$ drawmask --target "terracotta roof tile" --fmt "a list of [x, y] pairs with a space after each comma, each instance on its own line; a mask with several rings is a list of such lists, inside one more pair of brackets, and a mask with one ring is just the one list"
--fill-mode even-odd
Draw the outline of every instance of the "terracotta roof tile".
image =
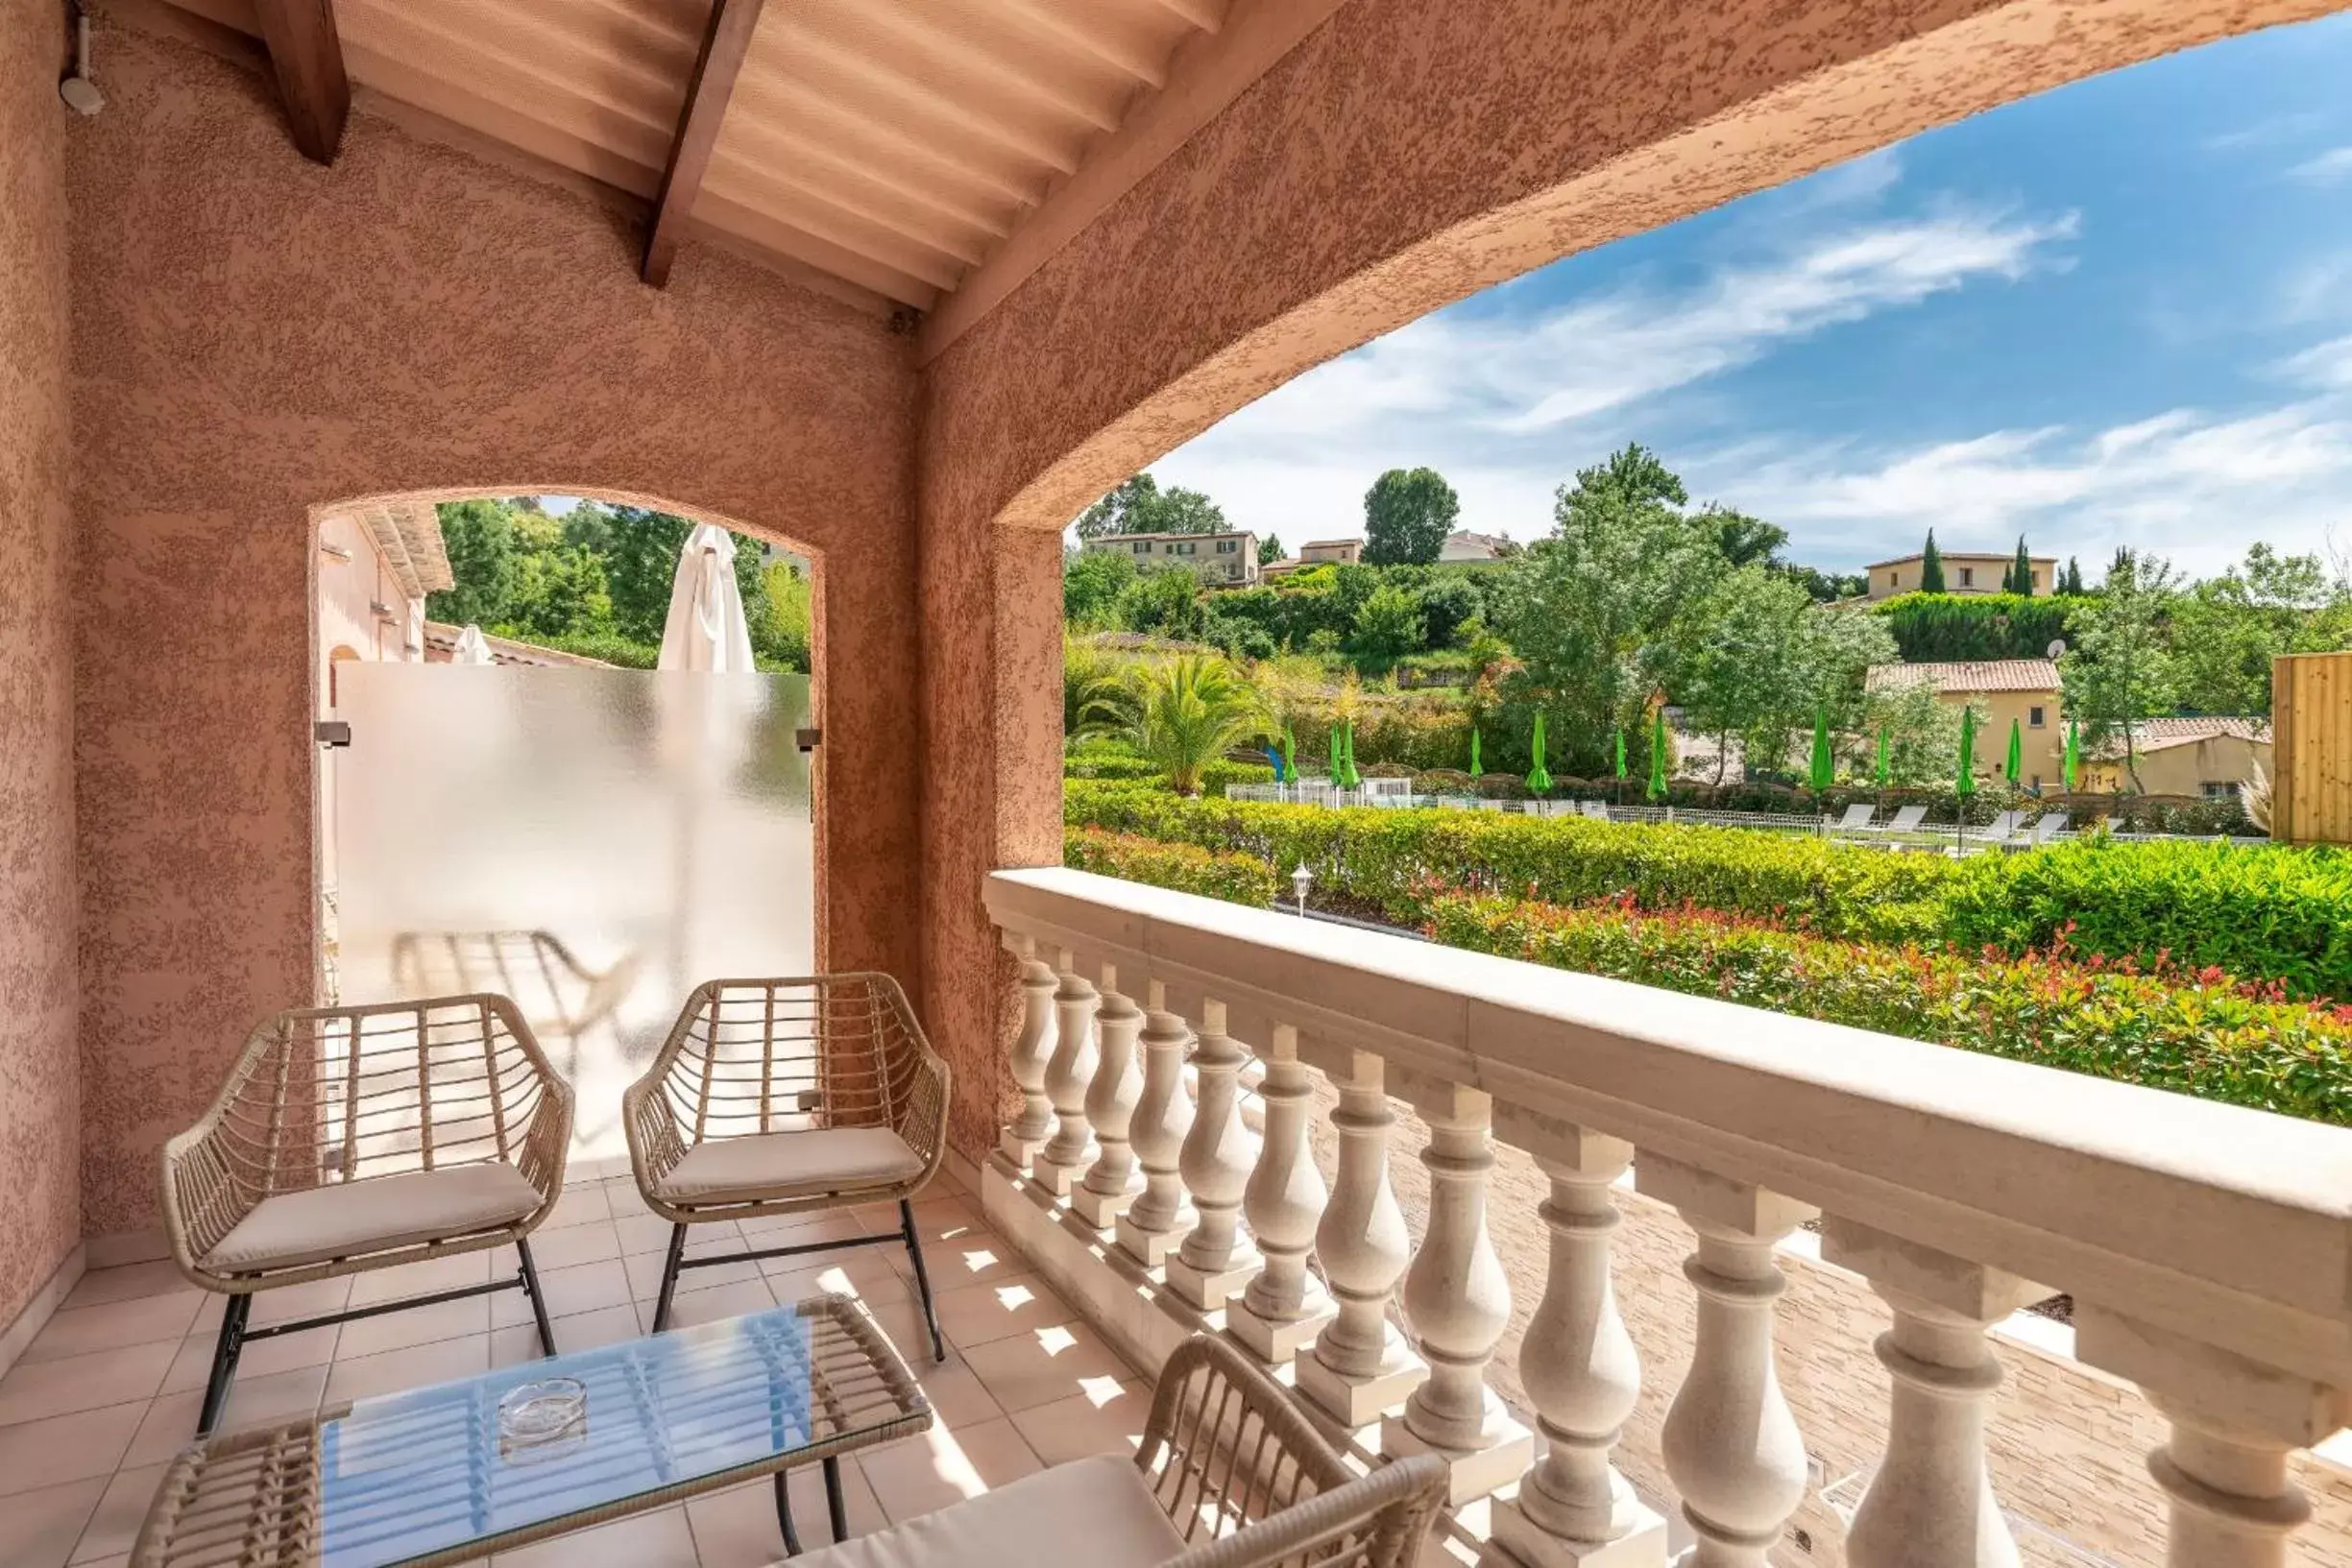
[[1866, 686], [1869, 690], [1884, 690], [1923, 682], [1932, 685], [1938, 691], [1976, 693], [2017, 691], [2056, 691], [2061, 684], [2055, 662], [2045, 659], [1971, 662], [1926, 663], [1875, 665], [1868, 670]]

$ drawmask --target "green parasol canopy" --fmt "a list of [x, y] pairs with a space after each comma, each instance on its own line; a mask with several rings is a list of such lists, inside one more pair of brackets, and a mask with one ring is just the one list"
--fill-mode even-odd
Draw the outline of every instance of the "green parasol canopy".
[[1619, 726], [1614, 735], [1614, 765], [1615, 777], [1622, 783], [1628, 776], [1627, 751], [1624, 729]]
[[1525, 781], [1531, 791], [1541, 793], [1553, 788], [1553, 780], [1546, 767], [1545, 715], [1539, 710], [1535, 716], [1532, 744], [1533, 765]]
[[2071, 721], [2063, 757], [2063, 781], [2066, 790], [2071, 793], [2075, 791], [2079, 760], [2079, 721]]
[[1974, 794], [1976, 786], [1974, 773], [1976, 731], [1976, 723], [1974, 708], [1964, 709], [1954, 787], [1955, 793], [1964, 800]]
[[1809, 765], [1809, 784], [1816, 793], [1829, 789], [1834, 782], [1834, 766], [1825, 709], [1817, 705]]
[[1481, 757], [1481, 736], [1478, 729], [1474, 724], [1470, 743], [1468, 773], [1474, 780], [1483, 777], [1483, 770]]
[[2022, 775], [2022, 721], [2013, 717], [2004, 764], [2004, 775], [2013, 785], [2019, 781]]
[[1341, 738], [1343, 754], [1343, 773], [1340, 786], [1353, 790], [1361, 787], [1361, 777], [1356, 768], [1353, 752], [1352, 718], [1342, 722]]
[[1879, 733], [1876, 764], [1874, 771], [1874, 782], [1882, 789], [1889, 784], [1891, 775], [1888, 730], [1883, 725]]
[[1297, 777], [1296, 760], [1296, 741], [1292, 727], [1286, 723], [1284, 728], [1282, 757], [1284, 782], [1296, 784]]
[[1664, 798], [1668, 792], [1666, 776], [1667, 764], [1667, 736], [1662, 706], [1655, 713], [1651, 746], [1651, 769], [1646, 794], [1654, 802]]
[[1335, 788], [1344, 786], [1344, 758], [1340, 727], [1334, 724], [1329, 735], [1327, 770], [1330, 782]]

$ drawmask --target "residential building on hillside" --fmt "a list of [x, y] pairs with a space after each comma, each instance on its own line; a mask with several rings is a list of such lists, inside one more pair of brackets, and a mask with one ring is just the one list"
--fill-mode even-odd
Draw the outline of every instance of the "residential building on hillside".
[[[2267, 777], [2273, 768], [2272, 727], [2264, 716], [2153, 717], [2133, 726], [2133, 747], [2141, 791], [2150, 794], [2236, 798], [2258, 770]], [[2123, 737], [2120, 732], [2086, 749], [2078, 784], [2089, 790], [2121, 790], [2132, 787]]]
[[425, 595], [455, 586], [433, 503], [411, 499], [337, 510], [322, 517], [318, 525], [317, 619], [316, 657], [320, 663], [315, 689], [323, 711], [333, 706], [333, 665], [346, 661], [420, 662], [427, 656], [424, 630]]
[[1507, 558], [1513, 542], [1503, 536], [1483, 534], [1466, 530], [1459, 530], [1449, 534], [1442, 543], [1438, 558], [1438, 564], [1483, 565], [1496, 564]]
[[1194, 534], [1152, 533], [1110, 535], [1084, 542], [1084, 549], [1129, 554], [1140, 568], [1151, 569], [1173, 565], [1196, 568], [1213, 586], [1251, 586], [1259, 580], [1256, 534], [1247, 530]]
[[[2002, 591], [2002, 581], [2014, 564], [2014, 554], [1943, 552], [1941, 556], [1946, 591], [1953, 593], [1997, 593]], [[1866, 600], [1875, 601], [1920, 590], [1925, 558], [1923, 553], [1915, 553], [1873, 564], [1865, 568], [1867, 579]], [[2052, 593], [2057, 574], [2057, 561], [2051, 557], [2029, 557], [2034, 594]]]
[[2036, 787], [2059, 787], [2063, 778], [2064, 736], [2060, 709], [2061, 682], [2056, 663], [2048, 659], [1881, 664], [1867, 671], [1866, 689], [1877, 692], [1922, 682], [1931, 685], [1944, 704], [1955, 708], [1974, 705], [1985, 718], [1975, 752], [1977, 777], [1988, 780], [1998, 777], [2004, 766], [2008, 735], [2014, 720], [2023, 736], [2021, 783]]
[[1259, 568], [1258, 577], [1260, 581], [1272, 581], [1312, 567], [1360, 563], [1365, 541], [1350, 538], [1311, 542], [1301, 546], [1298, 554], [1269, 563]]

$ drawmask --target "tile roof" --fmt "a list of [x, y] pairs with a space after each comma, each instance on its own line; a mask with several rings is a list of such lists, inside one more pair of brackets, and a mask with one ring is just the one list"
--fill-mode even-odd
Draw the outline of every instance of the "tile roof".
[[[2217, 738], [2231, 737], [2267, 745], [2271, 739], [2270, 722], [2259, 716], [2204, 715], [2154, 717], [2134, 725], [2134, 748], [2140, 755]], [[2121, 759], [2125, 753], [2121, 734], [2110, 736], [2096, 747], [2088, 748], [2086, 755], [2096, 761]]]
[[1883, 664], [1872, 666], [1867, 673], [1866, 689], [1884, 690], [1924, 682], [1944, 692], [1982, 693], [2015, 691], [2056, 691], [2061, 685], [2056, 663], [2043, 659]]

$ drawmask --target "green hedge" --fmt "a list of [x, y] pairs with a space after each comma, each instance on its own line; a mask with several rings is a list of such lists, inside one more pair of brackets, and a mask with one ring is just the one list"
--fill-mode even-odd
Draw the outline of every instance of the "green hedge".
[[1303, 861], [1315, 872], [1318, 888], [1407, 926], [1423, 923], [1431, 897], [1467, 891], [1573, 905], [1623, 897], [1651, 911], [1693, 906], [1841, 938], [2022, 953], [2049, 949], [2148, 968], [2218, 968], [2236, 977], [2278, 983], [2288, 996], [2352, 1001], [2352, 853], [2266, 845], [2083, 840], [2043, 850], [1955, 858], [1734, 829], [1631, 825], [1453, 810], [1346, 809], [1180, 798], [1133, 785], [1077, 782], [1065, 785], [1068, 821], [1255, 856], [1279, 878]]
[[2045, 659], [2049, 641], [2065, 637], [2073, 615], [2084, 600], [2072, 596], [1961, 593], [1933, 594], [1914, 591], [1891, 597], [1872, 607], [1886, 621], [1905, 663]]
[[1643, 907], [1673, 908], [1686, 904], [1761, 915], [1837, 935], [1886, 941], [1928, 940], [1936, 936], [1943, 894], [1961, 867], [1933, 855], [1903, 855], [1732, 829], [1637, 826], [1452, 810], [1344, 809], [1213, 800], [1189, 801], [1131, 785], [1071, 781], [1064, 788], [1069, 822], [1252, 856], [1278, 877], [1303, 862], [1315, 872], [1319, 891], [1375, 908], [1390, 920], [1418, 925], [1425, 919], [1427, 899], [1442, 892], [1488, 892], [1570, 904], [1631, 894]]
[[1491, 898], [1445, 896], [1429, 901], [1429, 933], [1449, 945], [2018, 1059], [2325, 1122], [2352, 1124], [2352, 1010], [2261, 999], [2225, 983], [2182, 981], [2041, 956], [2002, 958], [1831, 940], [1743, 919], [1694, 912], [1650, 914], [1619, 906], [1572, 908]]
[[1188, 845], [1081, 828], [1066, 828], [1064, 841], [1065, 865], [1139, 882], [1260, 907], [1270, 905], [1275, 896], [1274, 879], [1263, 862], [1242, 854], [1214, 852]]
[[[1158, 767], [1122, 744], [1093, 741], [1071, 748], [1064, 758], [1064, 779], [1152, 784], [1165, 788], [1165, 777]], [[1272, 765], [1221, 760], [1207, 764], [1201, 770], [1203, 795], [1222, 798], [1227, 785], [1238, 783], [1273, 783], [1274, 775]]]
[[1946, 917], [1950, 940], [1964, 947], [1990, 945], [2008, 953], [2053, 950], [2190, 970], [2213, 967], [2243, 978], [2276, 982], [2288, 995], [2352, 1001], [2352, 856], [2339, 850], [2168, 841], [2127, 844], [2090, 838], [2023, 855], [1976, 856], [1951, 887]]

